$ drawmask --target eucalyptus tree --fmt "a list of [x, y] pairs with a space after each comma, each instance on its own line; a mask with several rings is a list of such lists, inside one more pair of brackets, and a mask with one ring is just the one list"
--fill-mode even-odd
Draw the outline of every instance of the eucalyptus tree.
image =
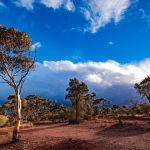
[[136, 83], [134, 87], [138, 92], [139, 94], [147, 98], [150, 103], [150, 78], [148, 75], [146, 78], [139, 83]]
[[68, 92], [66, 96], [66, 99], [69, 99], [71, 101], [72, 107], [75, 111], [75, 123], [79, 123], [80, 121], [81, 114], [79, 113], [81, 113], [81, 109], [82, 103], [83, 102], [86, 95], [89, 91], [88, 87], [84, 82], [80, 82], [78, 79], [74, 78], [72, 79], [70, 79], [69, 83], [69, 87], [65, 90]]
[[31, 50], [32, 42], [30, 37], [27, 33], [18, 31], [14, 28], [8, 28], [1, 26], [0, 27], [0, 76], [3, 80], [6, 83], [14, 89], [15, 96], [17, 105], [17, 111], [16, 124], [14, 128], [13, 135], [13, 141], [15, 141], [19, 140], [19, 132], [21, 121], [21, 99], [20, 97], [21, 89], [25, 81], [27, 74], [28, 76], [29, 71], [35, 68], [35, 55], [33, 56], [31, 52]]
[[25, 108], [27, 116], [27, 120], [34, 121], [36, 121], [47, 120], [51, 110], [52, 104], [52, 100], [43, 98], [39, 96], [34, 95], [30, 95], [25, 98], [27, 101], [27, 108]]

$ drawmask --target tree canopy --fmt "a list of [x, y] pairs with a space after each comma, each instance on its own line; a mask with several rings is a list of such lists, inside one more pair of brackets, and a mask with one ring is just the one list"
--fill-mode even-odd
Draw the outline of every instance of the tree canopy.
[[150, 103], [150, 78], [148, 75], [146, 78], [139, 83], [136, 83], [134, 87], [135, 87], [135, 88], [138, 92], [139, 94], [147, 98]]
[[30, 49], [32, 45], [32, 42], [30, 36], [24, 32], [17, 31], [15, 28], [8, 28], [1, 26], [0, 29], [0, 75], [4, 81], [14, 88], [16, 88], [21, 87], [24, 81], [27, 74], [28, 74], [29, 70], [34, 68], [35, 66], [35, 62], [34, 64], [35, 59], [32, 57]]

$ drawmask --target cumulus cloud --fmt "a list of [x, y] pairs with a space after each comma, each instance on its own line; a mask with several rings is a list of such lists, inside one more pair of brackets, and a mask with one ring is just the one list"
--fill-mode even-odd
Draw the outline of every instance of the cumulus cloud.
[[[99, 97], [103, 97], [107, 98], [111, 100], [115, 103], [128, 103], [132, 99], [136, 99], [140, 97], [136, 92], [134, 88], [134, 83], [139, 82], [148, 75], [150, 75], [150, 59], [147, 59], [135, 64], [121, 64], [115, 61], [111, 60], [104, 62], [91, 62], [93, 61], [82, 63], [74, 63], [70, 61], [45, 61], [42, 63], [37, 63], [37, 67], [34, 72], [30, 73], [26, 81], [21, 95], [25, 96], [31, 94], [42, 95], [40, 96], [49, 97], [60, 100], [64, 102], [64, 98], [66, 93], [65, 90], [68, 86], [68, 82], [70, 78], [74, 78], [75, 77], [84, 82], [88, 84], [91, 92], [95, 90]], [[3, 97], [10, 93], [10, 90], [8, 90], [7, 86], [0, 85], [0, 89], [3, 91], [0, 97]]]
[[103, 27], [107, 24], [111, 22], [112, 20], [116, 23], [117, 23], [122, 19], [123, 15], [127, 9], [130, 5], [130, 0], [87, 0], [86, 3], [86, 7], [83, 7], [82, 12], [83, 12], [85, 17], [89, 22], [90, 25], [85, 29], [85, 31], [89, 31], [93, 33], [97, 32], [99, 28]]
[[114, 102], [121, 103], [126, 103], [133, 98], [139, 98], [134, 88], [134, 83], [141, 81], [145, 77], [150, 74], [150, 68], [149, 70], [150, 60], [148, 59], [135, 64], [121, 64], [115, 61], [110, 60], [105, 62], [92, 62], [78, 63], [74, 63], [70, 61], [45, 61], [41, 64], [42, 63], [37, 63], [37, 67], [36, 71], [32, 72], [28, 78], [23, 91], [23, 94], [27, 95], [30, 94], [36, 94], [57, 99], [64, 100], [65, 92], [66, 87], [67, 89], [69, 79], [75, 77], [87, 83], [91, 91], [96, 91], [99, 97], [104, 97], [110, 99]]
[[40, 42], [37, 42], [33, 44], [31, 48], [32, 52], [33, 51], [41, 47], [42, 46]]
[[101, 79], [100, 75], [94, 74], [88, 74], [85, 78], [86, 80], [92, 83], [98, 84], [102, 82], [102, 77]]
[[[87, 75], [91, 75], [95, 74], [94, 77], [96, 76], [102, 78], [101, 83], [106, 82], [106, 81], [112, 84], [121, 83], [125, 83], [132, 84], [139, 81], [147, 75], [150, 74], [150, 70], [148, 69], [147, 68], [150, 63], [150, 60], [148, 59], [136, 64], [121, 64], [115, 61], [111, 60], [109, 60], [105, 62], [94, 62], [78, 63], [76, 64], [70, 61], [44, 61], [43, 65], [51, 71], [56, 72], [68, 71], [73, 72], [81, 73], [84, 80]], [[112, 80], [112, 76], [114, 80]], [[110, 77], [111, 75], [111, 79]]]

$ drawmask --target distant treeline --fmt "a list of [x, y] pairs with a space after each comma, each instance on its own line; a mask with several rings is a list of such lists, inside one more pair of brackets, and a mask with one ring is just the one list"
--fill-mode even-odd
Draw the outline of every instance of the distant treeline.
[[[67, 92], [66, 99], [69, 99], [71, 102], [71, 106], [67, 107], [51, 99], [46, 99], [39, 96], [34, 95], [30, 95], [25, 98], [21, 98], [22, 108], [22, 122], [30, 122], [34, 123], [47, 122], [55, 123], [60, 122], [79, 123], [84, 120], [91, 120], [92, 118], [104, 116], [112, 116], [116, 117], [121, 123], [121, 117], [124, 116], [137, 116], [135, 115], [149, 116], [150, 114], [150, 104], [142, 103], [138, 103], [135, 101], [131, 101], [131, 105], [121, 105], [123, 106], [115, 105], [111, 105], [111, 101], [108, 100], [103, 98], [97, 98], [96, 93], [92, 92], [93, 93], [89, 93], [89, 91], [88, 87], [84, 82], [80, 82], [78, 79], [74, 78], [75, 79], [70, 79], [69, 86], [66, 90]], [[16, 100], [14, 95], [10, 95], [7, 102], [1, 105], [0, 106], [0, 126], [8, 125], [11, 126], [15, 124], [15, 122], [17, 114], [17, 105]]]

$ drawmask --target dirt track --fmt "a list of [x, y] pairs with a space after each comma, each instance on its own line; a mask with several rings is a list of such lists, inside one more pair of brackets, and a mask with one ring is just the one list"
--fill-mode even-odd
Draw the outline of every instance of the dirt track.
[[5, 150], [62, 150], [129, 150], [150, 150], [150, 125], [148, 121], [125, 121], [124, 126], [119, 126], [115, 120], [111, 119], [100, 119], [100, 120], [88, 122], [85, 122], [80, 125], [54, 124], [56, 125], [46, 125], [38, 126], [30, 128], [22, 129], [21, 132], [21, 142], [14, 144], [3, 144], [7, 142], [7, 138], [6, 129], [0, 129], [0, 145], [1, 143], [0, 149]]

